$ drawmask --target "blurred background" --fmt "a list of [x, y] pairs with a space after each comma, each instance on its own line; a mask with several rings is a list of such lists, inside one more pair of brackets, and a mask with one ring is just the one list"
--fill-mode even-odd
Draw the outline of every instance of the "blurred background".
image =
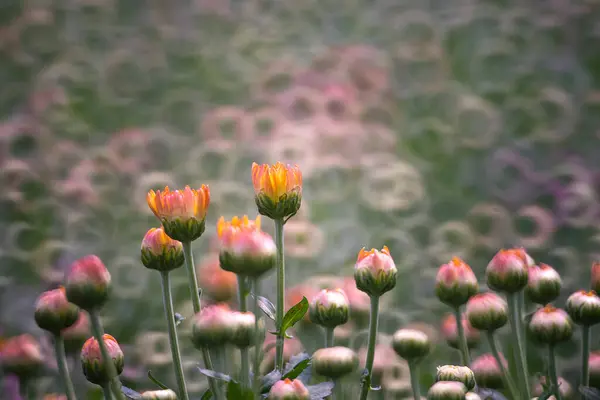
[[[382, 342], [399, 327], [418, 323], [438, 340], [440, 319], [449, 310], [432, 295], [436, 268], [454, 256], [463, 257], [481, 279], [487, 262], [501, 247], [524, 246], [533, 257], [558, 269], [565, 283], [561, 304], [572, 290], [588, 287], [590, 263], [600, 257], [600, 165], [600, 0], [517, 1], [513, 0], [172, 0], [2, 0], [0, 10], [0, 335], [7, 337], [28, 331], [45, 343], [52, 369], [51, 345], [33, 321], [33, 304], [40, 292], [57, 285], [72, 260], [92, 252], [102, 258], [112, 273], [115, 289], [110, 303], [103, 311], [105, 329], [121, 342], [127, 359], [123, 382], [138, 390], [153, 388], [145, 375], [148, 369], [171, 384], [170, 356], [158, 274], [144, 269], [139, 260], [139, 245], [146, 230], [158, 224], [145, 202], [147, 190], [209, 183], [212, 197], [205, 235], [193, 244], [205, 301], [210, 299], [207, 286], [222, 289], [223, 300], [232, 295], [232, 278], [215, 272], [215, 223], [220, 216], [256, 215], [250, 176], [251, 162], [297, 162], [305, 176], [302, 211], [286, 224], [288, 293], [298, 300], [320, 287], [345, 284], [361, 247], [389, 247], [400, 271], [398, 286], [383, 298]], [[385, 360], [384, 390], [378, 396], [392, 398], [410, 386], [404, 363]], [[184, 268], [173, 273], [177, 311], [187, 318], [192, 314]], [[207, 382], [195, 369], [201, 354], [191, 350], [183, 353], [191, 392], [201, 393]], [[335, 334], [358, 350], [365, 345], [364, 322], [358, 318]], [[577, 336], [571, 346], [560, 347], [561, 375], [575, 379]], [[307, 352], [322, 346], [319, 329], [307, 323], [296, 330]], [[437, 364], [459, 360], [441, 340], [422, 381], [426, 385]], [[264, 295], [274, 300], [273, 273], [263, 284]], [[57, 391], [56, 379], [41, 379], [40, 390]], [[87, 387], [74, 357], [74, 377], [80, 389]], [[365, 297], [355, 296], [353, 310], [358, 317]], [[184, 320], [179, 332], [190, 330]]]

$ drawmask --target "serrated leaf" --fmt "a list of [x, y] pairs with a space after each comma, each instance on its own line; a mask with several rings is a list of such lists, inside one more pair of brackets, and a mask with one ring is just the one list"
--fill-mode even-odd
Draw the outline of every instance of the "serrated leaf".
[[227, 386], [227, 400], [253, 400], [253, 393], [251, 389], [245, 388], [239, 383], [233, 380], [230, 380]]
[[226, 382], [230, 382], [232, 379], [229, 375], [215, 371], [202, 368], [198, 367], [199, 372], [206, 376], [210, 378], [212, 378]]
[[295, 379], [310, 365], [311, 361], [310, 356], [306, 353], [300, 353], [290, 358], [290, 361], [286, 365], [284, 369], [284, 373], [281, 379]]
[[212, 391], [209, 389], [203, 393], [203, 394], [200, 400], [210, 400], [213, 396]]
[[141, 394], [127, 387], [123, 386], [121, 386], [121, 392], [129, 399], [133, 400], [137, 400], [142, 398]]
[[289, 309], [283, 318], [282, 325], [279, 331], [279, 335], [286, 332], [290, 328], [302, 319], [308, 310], [309, 306], [308, 300], [304, 296], [301, 301]]
[[584, 399], [589, 400], [600, 400], [600, 391], [597, 389], [591, 387], [581, 386], [579, 388], [579, 392], [583, 395]]
[[265, 315], [275, 322], [276, 319], [276, 309], [273, 303], [267, 298], [262, 296], [258, 296], [258, 304], [261, 309]]
[[271, 388], [277, 381], [281, 380], [282, 375], [278, 370], [274, 369], [262, 378], [261, 393], [268, 393]]
[[162, 389], [169, 389], [166, 385], [161, 382], [156, 378], [153, 375], [151, 371], [152, 370], [148, 370], [147, 375], [148, 377], [151, 381]]
[[308, 386], [307, 388], [310, 394], [310, 400], [320, 400], [324, 399], [332, 394], [332, 391], [334, 387], [334, 382], [323, 382], [316, 385]]

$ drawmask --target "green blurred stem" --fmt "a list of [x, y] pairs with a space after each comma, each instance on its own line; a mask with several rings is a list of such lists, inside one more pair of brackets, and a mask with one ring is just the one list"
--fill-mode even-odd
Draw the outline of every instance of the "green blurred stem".
[[174, 314], [170, 278], [169, 271], [161, 272], [162, 282], [162, 288], [164, 308], [165, 315], [167, 319], [167, 323], [171, 350], [179, 394], [179, 398], [182, 400], [187, 400], [189, 399], [186, 386], [181, 357]]
[[195, 314], [201, 311], [201, 306], [200, 297], [195, 267], [193, 258], [192, 245], [192, 241], [189, 242], [182, 242], [185, 259], [185, 264], [187, 272], [190, 292], [192, 299], [193, 309]]
[[122, 399], [120, 388], [121, 385], [117, 373], [115, 366], [109, 354], [103, 338], [104, 332], [99, 315], [97, 310], [88, 310], [90, 318], [92, 331], [93, 335], [96, 339], [98, 341], [103, 361], [108, 371], [108, 376], [111, 378], [107, 384], [111, 390], [116, 399]]
[[344, 398], [343, 393], [343, 389], [340, 382], [340, 379], [337, 379], [333, 380], [334, 385], [333, 394], [333, 399], [336, 400], [343, 400]]
[[24, 400], [34, 400], [35, 397], [33, 395], [33, 390], [31, 390], [31, 383], [30, 379], [21, 377], [19, 377], [19, 387], [21, 398]]
[[[245, 386], [249, 386], [250, 382], [250, 378], [249, 351], [248, 347], [240, 347], [241, 359], [241, 371], [240, 375], [241, 379], [241, 383]], [[246, 283], [246, 278], [238, 275], [238, 287], [239, 307], [241, 312], [247, 312]]]
[[362, 387], [361, 391], [360, 400], [366, 400], [370, 391], [372, 375], [372, 371], [375, 353], [375, 349], [377, 338], [379, 306], [379, 296], [371, 296], [370, 301], [371, 301], [369, 334], [366, 363], [365, 367], [367, 371], [367, 375], [362, 383]]
[[[208, 377], [207, 376], [208, 380], [210, 389], [213, 395], [216, 400], [220, 400], [222, 397], [220, 393], [218, 385], [215, 379]], [[202, 348], [202, 353], [204, 365], [205, 365], [205, 369], [210, 370], [214, 370], [209, 350], [206, 348]]]
[[285, 332], [282, 332], [282, 324], [285, 311], [285, 271], [284, 248], [284, 219], [275, 219], [275, 239], [277, 250], [277, 297], [276, 320], [277, 335], [276, 344], [276, 357], [275, 368], [280, 371], [283, 371], [283, 355]]
[[326, 342], [325, 347], [333, 347], [334, 343], [334, 328], [328, 328], [330, 327], [326, 328]]
[[412, 360], [408, 362], [409, 366], [411, 384], [414, 400], [421, 400], [419, 377], [418, 361]]
[[110, 387], [111, 385], [108, 383], [104, 385], [102, 385], [102, 388], [105, 400], [113, 400], [113, 399]]
[[259, 382], [260, 368], [261, 350], [262, 352], [261, 343], [261, 339], [259, 329], [259, 323], [261, 315], [260, 312], [258, 299], [260, 294], [260, 278], [254, 278], [253, 285], [254, 296], [253, 297], [253, 308], [252, 310], [255, 316], [255, 341], [254, 346], [253, 369], [253, 386], [254, 392], [256, 396], [261, 397], [259, 392], [260, 388], [258, 384]]
[[589, 359], [591, 336], [591, 326], [587, 325], [582, 325], [582, 350], [581, 355], [582, 359], [581, 378], [581, 385], [586, 387], [589, 386]]
[[469, 366], [470, 362], [469, 352], [463, 324], [462, 323], [462, 313], [459, 306], [454, 309], [454, 312], [459, 339], [459, 347], [461, 355], [461, 361], [464, 366]]
[[58, 367], [59, 373], [63, 382], [63, 385], [67, 399], [68, 400], [75, 400], [76, 398], [74, 388], [70, 376], [65, 352], [64, 341], [60, 334], [54, 336], [54, 340], [55, 354]]
[[557, 400], [563, 400], [561, 395], [560, 390], [558, 383], [558, 378], [556, 366], [556, 362], [554, 349], [554, 345], [548, 345], [549, 373], [552, 384], [554, 388], [554, 394]]
[[520, 389], [522, 398], [527, 399], [531, 398], [528, 381], [529, 376], [527, 362], [524, 351], [522, 333], [523, 331], [521, 325], [522, 321], [520, 317], [521, 315], [521, 311], [518, 306], [519, 300], [518, 302], [519, 293], [507, 293], [507, 301], [509, 309], [512, 338], [515, 351], [515, 360], [517, 367], [517, 375], [519, 378]]
[[491, 351], [501, 371], [503, 380], [505, 386], [509, 391], [511, 398], [516, 399], [518, 398], [518, 391], [514, 382], [503, 362], [500, 355], [493, 331], [486, 331], [487, 337]]
[[520, 314], [520, 318], [521, 336], [523, 339], [522, 346], [523, 344], [523, 353], [527, 358], [527, 335], [525, 323], [524, 324], [526, 313], [526, 307], [525, 294], [522, 290], [517, 298], [518, 302], [518, 307]]

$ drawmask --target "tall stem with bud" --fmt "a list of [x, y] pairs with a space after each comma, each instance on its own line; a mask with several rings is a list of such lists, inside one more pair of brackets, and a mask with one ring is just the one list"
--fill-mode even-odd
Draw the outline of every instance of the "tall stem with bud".
[[461, 355], [461, 360], [463, 365], [467, 367], [470, 363], [470, 360], [468, 347], [464, 329], [462, 322], [462, 314], [459, 306], [454, 309], [454, 310], [459, 340], [459, 347]]
[[558, 378], [556, 366], [556, 360], [555, 356], [554, 345], [550, 344], [548, 348], [549, 376], [553, 387], [555, 397], [558, 400], [563, 400], [560, 392], [560, 388], [558, 382]]
[[192, 243], [193, 242], [189, 241], [182, 242], [185, 260], [185, 265], [188, 277], [188, 281], [193, 307], [194, 313], [199, 313], [201, 308], [200, 295], [197, 280], [196, 272], [194, 264], [193, 254], [192, 249]]
[[253, 307], [252, 311], [255, 316], [255, 341], [254, 345], [253, 368], [253, 380], [252, 384], [253, 390], [256, 395], [260, 395], [259, 390], [260, 390], [259, 385], [260, 363], [262, 349], [261, 348], [261, 338], [259, 332], [260, 311], [258, 298], [260, 294], [260, 278], [254, 278], [253, 285], [254, 296], [253, 297]]
[[[240, 379], [243, 384], [247, 386], [250, 384], [249, 373], [250, 375], [249, 355], [249, 351], [248, 347], [240, 347], [241, 357], [241, 370]], [[238, 276], [238, 293], [239, 307], [241, 312], [247, 312], [246, 285], [246, 278], [242, 276]], [[259, 317], [255, 315], [255, 319]]]
[[512, 339], [515, 349], [515, 357], [519, 379], [521, 395], [527, 399], [531, 398], [529, 389], [528, 378], [529, 376], [527, 362], [524, 352], [522, 332], [523, 332], [521, 324], [521, 311], [518, 306], [518, 300], [519, 292], [514, 293], [507, 293], [507, 299], [509, 310]]
[[379, 296], [371, 296], [370, 322], [369, 325], [369, 335], [367, 353], [366, 363], [365, 367], [367, 375], [363, 379], [360, 400], [366, 400], [371, 387], [371, 381], [377, 336], [378, 326], [379, 302]]
[[62, 380], [67, 400], [75, 400], [76, 398], [74, 388], [71, 380], [67, 363], [63, 338], [59, 335], [54, 335], [54, 343], [56, 359], [59, 371], [59, 374]]
[[581, 385], [586, 387], [589, 386], [589, 365], [590, 343], [591, 338], [590, 336], [591, 326], [587, 325], [582, 325], [582, 347], [581, 356], [582, 360], [581, 379]]
[[421, 399], [419, 379], [418, 365], [418, 361], [412, 360], [408, 362], [410, 374], [411, 384], [414, 400], [419, 400]]
[[275, 366], [278, 371], [283, 371], [283, 353], [285, 333], [281, 331], [284, 313], [285, 313], [285, 271], [284, 248], [284, 219], [275, 219], [275, 241], [277, 249], [277, 257], [276, 261], [277, 275], [277, 286], [276, 325], [277, 329], [276, 350], [276, 359]]
[[501, 358], [499, 350], [494, 337], [493, 331], [487, 331], [487, 337], [490, 347], [492, 353], [501, 371], [504, 384], [509, 391], [511, 398], [518, 399], [518, 391], [503, 362]]
[[116, 369], [109, 354], [103, 337], [104, 333], [98, 312], [95, 310], [90, 310], [88, 311], [90, 318], [92, 331], [94, 336], [98, 342], [102, 357], [108, 371], [108, 375], [110, 379], [107, 383], [108, 386], [117, 400], [122, 398], [120, 390], [121, 385], [118, 377]]

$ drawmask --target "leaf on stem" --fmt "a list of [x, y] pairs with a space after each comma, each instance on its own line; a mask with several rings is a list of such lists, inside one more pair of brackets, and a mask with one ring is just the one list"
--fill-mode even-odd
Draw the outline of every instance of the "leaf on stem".
[[331, 395], [334, 387], [334, 382], [323, 382], [316, 385], [308, 386], [307, 388], [310, 394], [310, 400], [321, 400], [326, 398]]
[[230, 382], [232, 379], [229, 375], [215, 371], [198, 367], [199, 372], [206, 376], [210, 378], [212, 378], [226, 382]]
[[147, 374], [147, 375], [150, 380], [159, 387], [164, 390], [169, 389], [166, 385], [161, 382], [155, 377], [153, 375], [150, 369]]
[[597, 389], [591, 387], [581, 386], [580, 385], [579, 391], [583, 396], [584, 399], [589, 400], [600, 400], [600, 391]]
[[126, 399], [137, 400], [142, 398], [142, 395], [139, 393], [127, 387], [123, 386], [121, 386], [121, 392], [128, 398]]
[[288, 310], [286, 314], [284, 315], [281, 328], [280, 327], [279, 335], [283, 335], [288, 329], [292, 327], [303, 318], [307, 311], [309, 307], [309, 303], [305, 296], [302, 300]]
[[285, 379], [287, 378], [292, 380], [297, 378], [310, 366], [311, 360], [310, 356], [306, 353], [300, 353], [290, 358], [290, 361], [286, 365], [284, 369], [284, 373], [281, 379]]
[[203, 393], [203, 394], [200, 400], [210, 400], [213, 396], [212, 391], [209, 389]]
[[[273, 303], [267, 298], [262, 296], [258, 296], [258, 305], [266, 316], [270, 318], [271, 320], [275, 321], [276, 319], [276, 309]], [[255, 296], [253, 293], [253, 297]]]
[[254, 394], [252, 390], [248, 388], [244, 388], [241, 384], [233, 380], [230, 380], [227, 386], [227, 400], [253, 400]]

